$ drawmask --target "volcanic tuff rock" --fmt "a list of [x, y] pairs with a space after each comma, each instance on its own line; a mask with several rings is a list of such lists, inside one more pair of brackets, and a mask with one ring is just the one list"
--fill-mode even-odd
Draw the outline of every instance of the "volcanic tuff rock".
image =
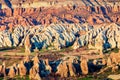
[[[92, 73], [96, 72], [98, 74], [102, 72], [103, 72], [108, 69], [109, 70], [116, 71], [120, 62], [118, 62], [118, 64], [108, 64], [111, 62], [107, 62], [108, 66], [105, 65], [107, 64], [103, 64], [104, 60], [110, 59], [110, 55], [109, 54], [107, 58], [98, 59], [94, 60], [95, 59], [90, 60], [92, 59], [87, 59], [87, 57], [83, 56], [84, 55], [77, 57], [79, 56], [63, 56], [57, 60], [49, 60], [50, 58], [46, 57], [48, 58], [41, 58], [42, 56], [37, 55], [33, 57], [33, 56], [28, 56], [28, 54], [25, 58], [25, 60], [21, 60], [23, 61], [17, 63], [16, 61], [14, 64], [10, 64], [12, 65], [6, 67], [4, 61], [2, 65], [0, 65], [0, 77], [7, 77], [7, 79], [9, 78], [14, 79], [16, 75], [17, 76], [20, 75], [23, 79], [25, 75], [26, 76], [30, 76], [28, 77], [33, 80], [36, 79], [34, 80], [49, 79], [45, 77], [58, 77], [58, 79], [61, 78], [59, 79], [66, 77], [66, 78], [76, 76], [87, 75], [88, 73]], [[29, 57], [31, 58], [25, 62], [26, 58], [27, 60], [28, 58]], [[116, 55], [120, 54], [120, 53], [115, 53]], [[108, 77], [111, 78], [111, 76]], [[113, 61], [112, 63], [114, 63]], [[29, 63], [29, 67], [28, 65]], [[38, 61], [35, 61], [36, 60]], [[52, 75], [53, 74], [55, 75]]]
[[16, 74], [15, 72], [16, 72], [13, 66], [12, 65], [9, 71], [8, 76], [10, 76], [10, 78], [14, 78]]
[[[115, 23], [109, 23], [104, 24], [96, 25], [93, 26], [85, 23], [86, 24], [52, 24], [46, 27], [40, 26], [42, 25], [31, 27], [33, 26], [27, 27], [25, 27], [19, 26], [14, 29], [13, 32], [11, 32], [8, 30], [4, 30], [0, 32], [0, 47], [11, 47], [16, 46], [14, 47], [21, 46], [25, 45], [26, 46], [24, 42], [26, 41], [26, 37], [31, 34], [33, 34], [30, 39], [28, 39], [31, 43], [30, 42], [31, 47], [29, 49], [33, 50], [34, 49], [41, 49], [51, 47], [55, 47], [52, 49], [57, 49], [57, 50], [62, 48], [67, 47], [74, 45], [74, 47], [75, 49], [83, 46], [89, 45], [88, 49], [89, 48], [97, 49], [100, 53], [102, 53], [101, 51], [105, 49], [105, 50], [111, 48], [120, 48], [119, 44], [120, 44], [119, 36], [120, 32], [120, 25]], [[91, 43], [92, 41], [92, 45]], [[91, 48], [90, 46], [91, 44]], [[77, 47], [78, 46], [80, 47]]]
[[27, 68], [25, 66], [23, 61], [22, 60], [20, 64], [18, 64], [19, 75], [22, 77], [26, 75], [27, 73]]
[[[40, 71], [39, 68], [40, 67], [39, 64], [35, 63], [37, 64], [33, 64], [35, 65], [31, 67], [33, 68], [30, 69], [30, 76], [29, 74], [30, 79], [34, 79], [35, 77], [39, 72]], [[39, 74], [39, 76], [40, 76], [40, 75]]]
[[[35, 79], [36, 80], [41, 80], [43, 77], [50, 76], [50, 74], [54, 73], [55, 75], [53, 76], [58, 76], [58, 75], [62, 77], [68, 77], [75, 76], [77, 75], [75, 71], [76, 71], [76, 68], [73, 64], [75, 63], [72, 61], [75, 60], [78, 62], [78, 60], [81, 60], [76, 56], [70, 56], [68, 57], [63, 57], [63, 59], [54, 61], [49, 61], [48, 59], [42, 60], [41, 61], [38, 57], [39, 62], [40, 63], [35, 63], [34, 65], [33, 60], [34, 59], [30, 59], [30, 61], [25, 63], [24, 64], [22, 60], [21, 63], [14, 63], [19, 65], [15, 66], [17, 67], [11, 66], [10, 66], [6, 68], [5, 67], [4, 65], [0, 65], [0, 67], [2, 70], [0, 71], [0, 77], [4, 77], [6, 76], [4, 75], [9, 75], [7, 77], [11, 78], [12, 79], [17, 75], [16, 72], [17, 71], [14, 69], [18, 68], [17, 70], [19, 70], [18, 73], [21, 77], [24, 77], [24, 75], [28, 75], [29, 75], [29, 78], [33, 80]], [[26, 66], [26, 64], [29, 64], [29, 66]], [[26, 69], [28, 70], [27, 73], [27, 74], [26, 73]], [[7, 70], [9, 70], [9, 73], [7, 73]], [[3, 73], [3, 68], [4, 70], [4, 74]], [[64, 59], [66, 58], [66, 60], [62, 60]], [[30, 69], [29, 71], [28, 69], [29, 67]], [[36, 57], [35, 55], [34, 60]], [[79, 65], [79, 63], [76, 63], [77, 64]], [[3, 76], [1, 76], [2, 73], [3, 75]], [[77, 67], [81, 68], [79, 66]], [[41, 56], [37, 56], [39, 57]], [[70, 59], [74, 59], [72, 60]], [[50, 68], [50, 72], [49, 70]]]
[[80, 65], [81, 67], [82, 73], [83, 75], [87, 75], [88, 73], [88, 68], [87, 59], [83, 58], [82, 57]]
[[120, 74], [116, 75], [109, 75], [108, 78], [115, 80], [119, 80], [120, 78]]
[[18, 1], [11, 0], [7, 0], [8, 2], [8, 3], [3, 0], [1, 1], [0, 2], [0, 31], [7, 29], [9, 29], [11, 32], [13, 28], [14, 30], [15, 25], [30, 26], [41, 25], [39, 24], [45, 25], [43, 24], [48, 25], [54, 23], [70, 23], [68, 24], [75, 23], [87, 23], [85, 22], [92, 24], [97, 24], [115, 22], [120, 23], [120, 17], [119, 12], [120, 14], [120, 9], [119, 2], [110, 2], [106, 0], [100, 0], [98, 3], [98, 0], [80, 0], [74, 1], [76, 0], [69, 0], [71, 1], [66, 0], [62, 1], [63, 0], [58, 1], [54, 0], [48, 1], [49, 0], [42, 1], [38, 0], [36, 3], [36, 1], [26, 0], [16, 0]]

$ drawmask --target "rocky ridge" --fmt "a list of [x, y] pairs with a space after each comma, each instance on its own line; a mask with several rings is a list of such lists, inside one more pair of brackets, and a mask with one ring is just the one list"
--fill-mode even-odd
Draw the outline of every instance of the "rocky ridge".
[[[93, 26], [86, 23], [84, 24], [52, 24], [46, 27], [43, 27], [42, 25], [31, 27], [33, 26], [27, 27], [25, 27], [19, 26], [14, 29], [13, 32], [8, 31], [10, 30], [5, 30], [0, 32], [0, 47], [10, 47], [25, 46], [30, 45], [32, 46], [28, 48], [31, 50], [38, 49], [38, 50], [46, 48], [53, 50], [51, 49], [59, 50], [63, 48], [71, 46], [75, 49], [85, 46], [88, 46], [89, 49], [97, 49], [98, 51], [102, 51], [100, 52], [101, 54], [103, 49], [104, 50], [116, 48], [120, 48], [119, 44], [120, 44], [119, 36], [120, 32], [120, 25], [115, 23], [96, 25]], [[27, 44], [25, 43], [26, 39], [27, 39], [27, 43], [29, 39], [30, 40]], [[28, 37], [26, 36], [30, 36], [30, 38], [26, 38]]]
[[[12, 5], [8, 5], [6, 2], [1, 2], [0, 17], [0, 30], [3, 30], [8, 29], [11, 31], [16, 26], [20, 25], [24, 26], [28, 26], [43, 25], [48, 25], [54, 23], [70, 23], [68, 24], [75, 23], [86, 23], [86, 22], [93, 25], [96, 24], [109, 23], [113, 22], [118, 23], [120, 23], [120, 17], [119, 12], [120, 14], [120, 9], [119, 2], [110, 2], [103, 0], [105, 1], [100, 0], [98, 1], [94, 0], [76, 1], [67, 1], [67, 0], [63, 2], [64, 1], [58, 1], [58, 2], [54, 1], [50, 0], [52, 1], [47, 1], [40, 2], [42, 1], [34, 2], [29, 4], [27, 3], [28, 1], [23, 2], [20, 6], [16, 7], [13, 7], [18, 4], [13, 2], [15, 1], [8, 2]], [[43, 2], [47, 3], [45, 4], [44, 6], [38, 6], [39, 5], [44, 3]], [[56, 3], [52, 5], [51, 3], [49, 7], [49, 3], [54, 2]], [[32, 6], [31, 6], [32, 4], [36, 5], [38, 7]], [[24, 5], [28, 7], [24, 7], [21, 5]], [[46, 7], [46, 4], [48, 5], [48, 7]], [[5, 5], [6, 5], [6, 7], [2, 7]], [[18, 3], [20, 2], [19, 0]], [[36, 2], [37, 4], [35, 4]]]

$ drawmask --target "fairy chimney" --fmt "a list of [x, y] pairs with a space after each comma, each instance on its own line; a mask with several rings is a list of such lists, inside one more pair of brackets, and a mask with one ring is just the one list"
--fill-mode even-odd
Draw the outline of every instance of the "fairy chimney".
[[14, 67], [12, 66], [11, 65], [8, 75], [10, 78], [14, 78], [16, 74], [15, 71]]
[[26, 67], [25, 66], [23, 61], [22, 60], [20, 64], [18, 64], [19, 75], [22, 77], [26, 75], [27, 71]]
[[25, 49], [25, 53], [29, 55], [31, 52], [31, 41], [30, 40], [33, 35], [28, 34], [25, 39], [24, 43]]
[[112, 64], [111, 58], [108, 57], [107, 62], [107, 66], [111, 66]]
[[59, 77], [68, 77], [68, 70], [66, 62], [64, 62], [66, 61], [62, 62], [58, 65], [56, 74], [59, 75], [61, 76]]
[[80, 65], [82, 72], [83, 75], [87, 75], [88, 73], [88, 68], [87, 59], [82, 57]]
[[68, 64], [68, 68], [69, 70], [70, 76], [75, 77], [77, 75], [75, 74], [76, 72], [74, 65], [73, 66], [72, 62], [71, 62], [66, 63]]

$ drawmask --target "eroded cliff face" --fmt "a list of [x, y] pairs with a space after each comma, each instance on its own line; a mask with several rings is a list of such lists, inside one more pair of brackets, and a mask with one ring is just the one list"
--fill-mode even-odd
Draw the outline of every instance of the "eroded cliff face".
[[[86, 24], [52, 24], [46, 27], [40, 25], [38, 26], [28, 27], [18, 26], [11, 32], [7, 30], [5, 32], [5, 30], [0, 32], [0, 46], [1, 48], [12, 47], [25, 46], [28, 50], [28, 47], [30, 51], [31, 50], [38, 49], [36, 50], [47, 49], [45, 48], [52, 50], [59, 50], [66, 47], [72, 46], [73, 49], [77, 49], [84, 46], [88, 46], [89, 49], [93, 49], [98, 50], [99, 53], [102, 53], [103, 50], [118, 48], [120, 49], [120, 41], [119, 37], [120, 31], [120, 25], [119, 25], [115, 23], [110, 23], [95, 25], [93, 26], [89, 24], [84, 23]], [[26, 37], [30, 35], [33, 35], [29, 38]], [[26, 41], [28, 42], [30, 43], [26, 43]]]
[[[28, 3], [24, 2], [18, 7], [14, 7], [16, 6], [11, 1], [11, 6], [9, 6], [6, 8], [1, 8], [0, 11], [0, 47], [7, 47], [7, 46], [11, 47], [15, 46], [15, 47], [19, 46], [23, 46], [27, 35], [30, 34], [34, 34], [34, 38], [30, 38], [30, 40], [32, 47], [31, 49], [39, 48], [38, 49], [46, 48], [51, 45], [52, 45], [58, 50], [64, 47], [72, 46], [73, 44], [73, 48], [77, 48], [88, 45], [89, 49], [90, 48], [98, 47], [98, 50], [103, 51], [101, 50], [106, 49], [106, 47], [104, 48], [103, 46], [104, 42], [107, 47], [108, 47], [107, 43], [109, 43], [109, 47], [112, 48], [118, 47], [119, 49], [119, 41], [118, 36], [114, 35], [114, 32], [112, 32], [112, 25], [115, 29], [115, 33], [117, 30], [117, 34], [119, 33], [119, 29], [115, 26], [119, 27], [120, 19], [120, 7], [118, 4], [119, 2], [114, 3], [106, 2], [105, 0], [104, 4], [101, 0], [99, 2], [95, 0], [87, 0], [83, 1], [65, 1], [57, 2], [51, 1], [49, 7], [43, 7], [41, 6], [35, 7], [30, 6], [35, 2], [29, 4], [28, 7], [23, 6], [23, 4], [27, 6], [26, 4]], [[110, 33], [105, 31], [108, 26], [110, 27], [111, 36], [107, 35], [106, 33]], [[103, 34], [107, 38], [107, 42], [106, 44], [106, 39], [104, 40]], [[95, 27], [99, 28], [98, 30], [94, 29]], [[92, 25], [92, 31], [90, 31]], [[93, 47], [92, 44], [96, 44]], [[87, 33], [88, 31], [92, 33]], [[45, 1], [48, 2], [49, 4], [49, 1]], [[113, 38], [111, 38], [112, 35]], [[98, 45], [102, 44], [101, 45], [101, 46]], [[92, 38], [94, 37], [95, 39]]]
[[[10, 7], [5, 8], [1, 9], [0, 10], [0, 31], [2, 30], [9, 29], [11, 31], [13, 30], [15, 26], [19, 25], [24, 26], [33, 26], [42, 24], [43, 25], [48, 25], [52, 23], [88, 23], [93, 25], [94, 24], [109, 23], [111, 22], [120, 23], [120, 7], [117, 2], [115, 4], [111, 2], [112, 3], [106, 2], [102, 3], [102, 1], [101, 0], [96, 2], [93, 0], [89, 0], [92, 2], [88, 2], [87, 0], [83, 1], [78, 1], [72, 2], [71, 0], [71, 4], [69, 4], [70, 2], [69, 0], [67, 5], [66, 0], [63, 5], [63, 1], [53, 2], [51, 0], [51, 2], [55, 4], [50, 4], [51, 5], [46, 7], [40, 6], [36, 7], [31, 5], [36, 2], [34, 2], [32, 3], [31, 1], [29, 5], [27, 5], [26, 1], [21, 3], [21, 5], [19, 5], [19, 7], [15, 7], [15, 3], [18, 6], [18, 4], [14, 2], [11, 2], [11, 4], [14, 4]], [[45, 1], [49, 4], [50, 2], [50, 1]], [[29, 6], [27, 7], [21, 6], [23, 5]], [[41, 2], [36, 1], [39, 3]], [[2, 3], [1, 5], [3, 5]]]

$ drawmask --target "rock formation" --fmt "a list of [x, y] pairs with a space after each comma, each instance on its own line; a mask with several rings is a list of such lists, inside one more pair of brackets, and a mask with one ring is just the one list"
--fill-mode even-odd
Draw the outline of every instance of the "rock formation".
[[65, 60], [64, 62], [60, 63], [58, 67], [57, 66], [57, 70], [56, 74], [60, 76], [61, 77], [68, 77], [68, 70], [67, 65]]
[[40, 78], [39, 71], [40, 71], [39, 68], [39, 64], [35, 63], [37, 64], [34, 64], [32, 68], [31, 67], [30, 71], [29, 75], [30, 73], [29, 77], [30, 79], [34, 79], [38, 78], [38, 75]]
[[[89, 73], [89, 69], [92, 72], [97, 71], [101, 71], [97, 73], [102, 73], [108, 69], [112, 69], [112, 73], [119, 69], [118, 66], [120, 63], [120, 52], [116, 53], [113, 52], [109, 55], [104, 55], [104, 51], [105, 52], [116, 49], [120, 49], [120, 7], [119, 2], [112, 2], [108, 0], [0, 0], [0, 51], [6, 49], [12, 49], [17, 47], [21, 47], [25, 48], [26, 58], [19, 63], [20, 64], [16, 63], [10, 67], [6, 67], [5, 63], [3, 63], [0, 67], [0, 77], [5, 77], [8, 75], [12, 80], [16, 75], [20, 75], [22, 77], [29, 75], [30, 80], [40, 80], [44, 77], [48, 77], [48, 76], [52, 75], [56, 76], [57, 75], [61, 77], [62, 78], [79, 76], [82, 72], [83, 75], [87, 75]], [[65, 48], [71, 48], [72, 45], [72, 49], [76, 49], [76, 54], [80, 56], [79, 57], [73, 56], [69, 56], [66, 54], [65, 56], [58, 60], [53, 61], [49, 61], [49, 59], [41, 59], [39, 55], [34, 56], [31, 60], [30, 58], [31, 52], [34, 51], [38, 52], [43, 49], [54, 50], [59, 50], [59, 51]], [[100, 59], [98, 61], [96, 56], [92, 63], [91, 62], [87, 60], [87, 58], [82, 56], [82, 55], [87, 56], [85, 55], [90, 53], [81, 53], [81, 47], [85, 48], [85, 50], [92, 51], [88, 56], [94, 55], [94, 54], [98, 56], [103, 59]], [[92, 65], [95, 69], [90, 69]], [[105, 69], [101, 69], [104, 65]]]
[[[78, 48], [89, 45], [88, 46], [88, 48], [96, 50], [98, 50], [97, 53], [101, 53], [99, 54], [103, 55], [103, 50], [111, 49], [117, 47], [115, 48], [119, 48], [119, 42], [120, 42], [118, 38], [119, 38], [119, 31], [120, 33], [119, 25], [115, 23], [96, 25], [93, 26], [86, 23], [84, 24], [52, 24], [44, 28], [42, 27], [44, 26], [40, 25], [32, 27], [24, 27], [20, 26], [15, 28], [13, 31], [13, 32], [8, 31], [8, 30], [0, 32], [0, 47], [4, 48], [5, 47], [12, 47], [25, 46], [25, 52], [28, 54], [35, 49], [39, 51], [39, 50], [48, 48], [52, 47], [57, 50], [59, 50], [66, 47], [73, 46], [74, 49], [77, 43]], [[34, 36], [29, 35], [31, 34], [34, 34]], [[116, 35], [113, 34], [116, 33]]]
[[68, 65], [68, 69], [70, 76], [71, 76], [75, 77], [76, 75], [76, 70], [72, 62], [68, 62], [67, 65]]
[[37, 73], [34, 78], [36, 80], [42, 80], [39, 74], [40, 73]]
[[102, 61], [102, 65], [106, 65], [107, 63], [106, 59], [103, 58]]
[[109, 75], [108, 78], [115, 80], [119, 80], [120, 78], [120, 74], [116, 75]]
[[112, 64], [111, 58], [108, 58], [107, 61], [107, 66], [111, 66]]
[[8, 75], [10, 78], [14, 78], [16, 74], [15, 71], [14, 67], [12, 66], [11, 65]]
[[78, 40], [80, 39], [77, 38], [72, 47], [74, 48], [72, 49], [76, 49], [80, 48], [79, 41]]
[[82, 73], [83, 75], [87, 75], [88, 73], [88, 68], [87, 59], [86, 59], [82, 57], [81, 60], [80, 66], [81, 66]]
[[26, 75], [27, 71], [26, 67], [25, 66], [23, 61], [22, 60], [20, 64], [18, 64], [19, 75], [22, 77], [24, 77]]
[[33, 63], [36, 64], [40, 63], [38, 56], [37, 54], [33, 59]]
[[112, 52], [110, 55], [110, 56], [112, 63], [119, 64], [120, 60], [120, 54], [119, 56], [120, 53], [116, 53]]
[[25, 47], [25, 52], [26, 54], [30, 54], [31, 52], [31, 40], [30, 42], [31, 35], [27, 35], [25, 39], [24, 45]]
[[[86, 22], [90, 24], [97, 24], [115, 22], [119, 23], [120, 21], [120, 17], [119, 13], [120, 8], [118, 4], [120, 3], [116, 2], [116, 4], [109, 4], [108, 0], [107, 2], [106, 0], [107, 5], [105, 5], [104, 1], [100, 0], [103, 2], [98, 2], [98, 4], [93, 0], [90, 3], [85, 1], [85, 4], [84, 1], [73, 1], [76, 3], [74, 3], [71, 1], [45, 1], [40, 1], [38, 0], [36, 4], [36, 2], [27, 0], [23, 1], [16, 1], [16, 2], [12, 0], [12, 1], [8, 2], [12, 5], [9, 8], [4, 2], [4, 1], [1, 2], [1, 6], [0, 13], [1, 20], [0, 25], [1, 25], [0, 30], [13, 29], [15, 24], [16, 25], [29, 26], [33, 26], [43, 24], [41, 25], [47, 24], [48, 25], [52, 23], [84, 23]], [[92, 5], [91, 4], [91, 3], [95, 5], [94, 6]], [[9, 24], [13, 24], [13, 25], [9, 25]], [[87, 7], [86, 5], [87, 3]], [[11, 8], [12, 6], [12, 10]], [[6, 23], [7, 21], [7, 25]]]
[[6, 65], [4, 61], [2, 65], [0, 65], [0, 73], [1, 77], [6, 77]]
[[31, 56], [27, 55], [24, 60], [24, 63], [26, 63], [30, 62], [30, 57]]
[[49, 61], [50, 60], [46, 59], [44, 60], [45, 64], [46, 71], [47, 70], [48, 70], [50, 74], [52, 71], [52, 69], [50, 65], [49, 66]]
[[118, 71], [118, 65], [117, 67], [114, 63], [112, 67], [112, 72], [114, 72]]
[[13, 67], [15, 71], [15, 75], [19, 75], [18, 66], [18, 65], [19, 64], [15, 63], [14, 62]]
[[[82, 72], [82, 75], [87, 75], [89, 71], [94, 70], [92, 71], [96, 70], [98, 73], [96, 74], [99, 74], [109, 69], [111, 69], [112, 72], [116, 72], [119, 68], [118, 69], [118, 64], [113, 63], [111, 62], [111, 58], [109, 56], [111, 55], [106, 55], [108, 56], [107, 65], [106, 67], [106, 60], [104, 58], [102, 59], [92, 61], [96, 64], [94, 65], [92, 65], [90, 59], [88, 62], [88, 59], [86, 57], [82, 56], [80, 58], [76, 56], [68, 56], [62, 57], [62, 58], [58, 60], [48, 62], [50, 61], [46, 58], [42, 60], [40, 60], [41, 58], [37, 56], [37, 60], [39, 60], [39, 62], [34, 63], [34, 59], [36, 56], [29, 60], [29, 62], [25, 62], [25, 64], [23, 59], [17, 66], [17, 63], [14, 63], [13, 66], [7, 67], [6, 69], [5, 64], [4, 62], [3, 65], [0, 66], [0, 77], [2, 77], [6, 76], [11, 79], [14, 79], [14, 77], [20, 75], [22, 77], [26, 77], [24, 76], [29, 75], [29, 78], [33, 80], [41, 80], [45, 78], [45, 77], [49, 77], [50, 75], [55, 74], [54, 77], [59, 76], [60, 78], [75, 77], [81, 75]], [[31, 65], [27, 66], [26, 67], [26, 63], [31, 63]], [[100, 68], [100, 66], [105, 66], [102, 68]], [[8, 74], [7, 71], [7, 70], [9, 70]], [[28, 69], [29, 67], [29, 71]]]

